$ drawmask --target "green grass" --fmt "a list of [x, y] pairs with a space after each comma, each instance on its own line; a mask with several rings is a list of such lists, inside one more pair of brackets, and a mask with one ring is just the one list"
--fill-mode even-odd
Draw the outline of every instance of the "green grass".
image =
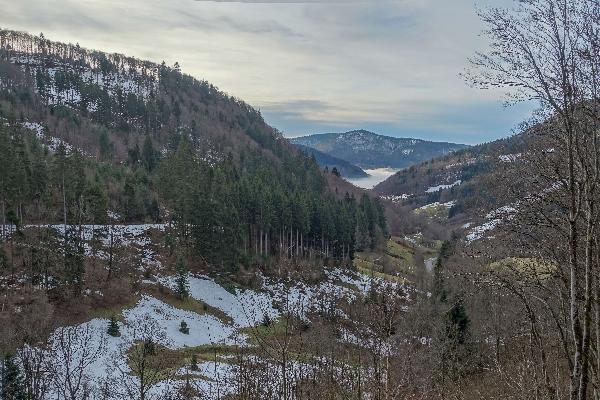
[[91, 310], [89, 314], [91, 319], [98, 318], [109, 319], [114, 316], [117, 320], [122, 321], [124, 320], [123, 313], [124, 310], [132, 308], [139, 302], [140, 296], [134, 296], [126, 303], [109, 307], [96, 308]]
[[359, 270], [370, 270], [374, 269], [376, 270], [382, 267], [378, 265], [373, 261], [366, 258], [364, 258], [369, 256], [364, 253], [356, 253], [355, 256], [354, 262], [353, 262], [355, 267]]
[[[186, 347], [178, 349], [170, 349], [156, 344], [156, 355], [148, 357], [150, 367], [158, 364], [163, 371], [159, 376], [158, 381], [165, 380], [167, 376], [171, 376], [182, 367], [191, 365], [192, 356], [196, 354], [196, 359], [199, 364], [205, 362], [214, 362], [231, 363], [233, 358], [230, 358], [242, 349], [236, 346], [214, 345], [205, 345], [193, 347]], [[132, 358], [143, 343], [136, 343], [133, 347], [128, 350], [127, 354], [129, 367], [132, 367]], [[180, 376], [179, 379], [185, 378], [185, 376]], [[245, 352], [250, 350], [243, 349]]]
[[239, 330], [242, 333], [246, 334], [249, 338], [249, 342], [255, 345], [259, 345], [261, 342], [270, 338], [274, 338], [286, 335], [286, 328], [289, 336], [294, 329], [294, 323], [282, 316], [274, 320], [267, 326], [260, 324], [253, 327], [246, 327]]
[[391, 276], [395, 276], [391, 274], [409, 275], [414, 273], [415, 269], [415, 249], [398, 238], [391, 238], [387, 243], [384, 252], [363, 252], [355, 254], [354, 267], [361, 272], [373, 270]]
[[148, 295], [149, 294], [166, 303], [176, 308], [187, 311], [190, 311], [200, 315], [212, 315], [226, 324], [232, 324], [233, 322], [232, 318], [220, 309], [211, 306], [206, 303], [195, 299], [189, 296], [184, 299], [180, 299], [172, 290], [165, 288], [160, 288], [151, 287], [147, 288]]
[[[373, 275], [390, 281], [395, 281], [410, 282], [420, 270], [419, 268], [424, 268], [421, 264], [417, 265], [417, 258], [425, 260], [429, 258], [436, 257], [442, 244], [442, 241], [423, 241], [422, 238], [415, 244], [397, 236], [393, 236], [387, 241], [385, 250], [382, 252], [364, 252], [356, 253], [353, 265], [358, 271], [369, 275]], [[419, 234], [414, 237], [419, 238]]]
[[449, 214], [449, 208], [442, 204], [432, 206], [428, 206], [424, 208], [416, 208], [413, 212], [418, 215], [423, 215], [430, 218], [435, 219], [447, 219]]
[[548, 277], [557, 269], [557, 265], [550, 261], [540, 260], [533, 258], [527, 258], [510, 257], [491, 263], [488, 267], [496, 271], [501, 271], [503, 270], [510, 271], [543, 279]]
[[415, 265], [414, 257], [415, 251], [412, 247], [405, 244], [401, 241], [397, 241], [393, 239], [388, 240], [386, 247], [386, 253], [390, 256], [398, 259], [403, 260], [410, 265]]
[[167, 350], [176, 355], [179, 362], [179, 366], [189, 365], [193, 355], [196, 355], [198, 363], [216, 361], [226, 363], [232, 362], [230, 356], [234, 354], [240, 350], [240, 348], [236, 346], [216, 345], [201, 345], [203, 346], [189, 347], [173, 350]]
[[375, 277], [391, 282], [404, 284], [410, 282], [408, 279], [402, 277], [389, 274], [370, 269], [359, 267], [357, 267], [358, 271], [368, 276]]

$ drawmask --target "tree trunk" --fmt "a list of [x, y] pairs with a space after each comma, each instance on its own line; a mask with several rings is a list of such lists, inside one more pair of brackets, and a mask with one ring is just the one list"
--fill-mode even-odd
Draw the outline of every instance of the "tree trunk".
[[262, 229], [259, 229], [258, 232], [258, 238], [257, 242], [258, 250], [258, 254], [262, 256], [263, 252], [263, 236]]
[[576, 185], [574, 133], [567, 124], [565, 128], [568, 138], [568, 145], [569, 191], [570, 199], [569, 222], [569, 252], [570, 306], [570, 319], [575, 351], [570, 386], [570, 399], [574, 400], [578, 399], [582, 370], [582, 334], [581, 330], [578, 299], [579, 301], [579, 296], [577, 271], [578, 263], [578, 230], [577, 226], [579, 210], [577, 202], [577, 197], [578, 190]]
[[582, 369], [578, 397], [579, 400], [585, 400], [587, 396], [588, 381], [589, 379], [588, 372], [589, 354], [591, 342], [590, 326], [592, 317], [591, 312], [593, 276], [592, 273], [593, 252], [595, 228], [594, 221], [594, 202], [588, 199], [586, 240], [585, 259], [585, 293], [584, 316], [584, 321], [582, 345]]
[[6, 236], [7, 236], [5, 229], [6, 231], [6, 218], [5, 203], [5, 199], [3, 199], [2, 202], [2, 240], [6, 240]]

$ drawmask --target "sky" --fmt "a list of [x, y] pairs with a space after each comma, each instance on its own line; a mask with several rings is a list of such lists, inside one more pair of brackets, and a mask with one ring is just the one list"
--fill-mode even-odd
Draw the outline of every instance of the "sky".
[[259, 1], [153, 0], [0, 0], [0, 27], [43, 34], [49, 39], [80, 44], [84, 47], [125, 54], [157, 62], [180, 63], [183, 72], [212, 83], [229, 94], [242, 99], [261, 111], [266, 120], [289, 137], [318, 133], [366, 129], [385, 135], [472, 144], [484, 142], [513, 134], [519, 123], [526, 120], [532, 106], [525, 104], [505, 107], [503, 93], [470, 88], [459, 75], [468, 65], [468, 58], [486, 47], [486, 39], [480, 35], [483, 26], [476, 14], [476, 6], [510, 6], [511, 0], [432, 0], [267, 0]]

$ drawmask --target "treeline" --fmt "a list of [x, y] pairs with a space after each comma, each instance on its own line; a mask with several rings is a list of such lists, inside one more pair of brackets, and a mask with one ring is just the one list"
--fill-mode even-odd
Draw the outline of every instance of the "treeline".
[[268, 161], [255, 152], [249, 151], [243, 154], [244, 167], [241, 171], [237, 169], [230, 156], [213, 168], [198, 158], [188, 140], [182, 140], [177, 151], [170, 153], [160, 164], [157, 179], [158, 191], [173, 211], [181, 237], [202, 255], [214, 261], [226, 262], [231, 266], [236, 265], [236, 257], [313, 257], [343, 259], [351, 259], [355, 250], [364, 250], [375, 247], [383, 238], [387, 230], [382, 203], [365, 195], [358, 200], [348, 194], [340, 201], [327, 191], [324, 180], [312, 160], [298, 153], [283, 160], [284, 168], [269, 168]]
[[[299, 153], [290, 153], [276, 169], [257, 151], [248, 150], [240, 155], [241, 168], [231, 155], [216, 163], [207, 161], [198, 156], [189, 137], [181, 136], [175, 151], [169, 151], [164, 158], [148, 140], [141, 149], [131, 149], [129, 162], [121, 167], [95, 161], [75, 149], [69, 150], [62, 144], [52, 153], [30, 132], [23, 128], [2, 126], [0, 130], [0, 167], [3, 172], [0, 182], [0, 198], [3, 234], [11, 224], [18, 228], [29, 223], [57, 223], [71, 225], [108, 223], [108, 210], [115, 211], [123, 222], [174, 222], [181, 242], [211, 262], [233, 269], [241, 262], [262, 261], [270, 257], [351, 259], [354, 251], [374, 248], [385, 237], [386, 227], [383, 207], [380, 202], [365, 195], [358, 200], [348, 195], [340, 200], [327, 190], [325, 181], [313, 160]], [[160, 204], [164, 204], [171, 213], [160, 212]]]

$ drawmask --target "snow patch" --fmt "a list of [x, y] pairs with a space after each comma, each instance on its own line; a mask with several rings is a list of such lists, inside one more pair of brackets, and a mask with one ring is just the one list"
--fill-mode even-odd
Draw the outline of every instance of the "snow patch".
[[520, 153], [515, 153], [517, 154], [513, 154], [499, 155], [498, 157], [501, 162], [508, 163], [514, 162], [523, 155]]
[[434, 208], [444, 207], [449, 209], [455, 205], [457, 201], [452, 201], [444, 203], [437, 202], [431, 203], [418, 208], [416, 209], [422, 211]]
[[452, 188], [452, 187], [460, 185], [463, 182], [460, 180], [458, 180], [453, 183], [449, 184], [444, 184], [430, 187], [424, 192], [429, 193], [433, 193], [437, 192], [441, 190]]
[[485, 218], [489, 220], [481, 225], [474, 227], [471, 231], [466, 237], [467, 244], [472, 242], [483, 238], [485, 233], [494, 229], [504, 221], [512, 219], [517, 212], [517, 208], [513, 206], [503, 206], [487, 214]]
[[36, 122], [24, 122], [20, 125], [24, 128], [34, 132], [37, 135], [35, 136], [46, 145], [50, 151], [54, 152], [58, 151], [59, 148], [62, 144], [67, 152], [72, 152], [74, 149], [74, 147], [60, 138], [50, 136], [45, 133], [44, 127], [40, 124]]
[[400, 195], [381, 195], [380, 197], [381, 199], [390, 201], [393, 203], [399, 203], [413, 196], [412, 194], [402, 194]]

